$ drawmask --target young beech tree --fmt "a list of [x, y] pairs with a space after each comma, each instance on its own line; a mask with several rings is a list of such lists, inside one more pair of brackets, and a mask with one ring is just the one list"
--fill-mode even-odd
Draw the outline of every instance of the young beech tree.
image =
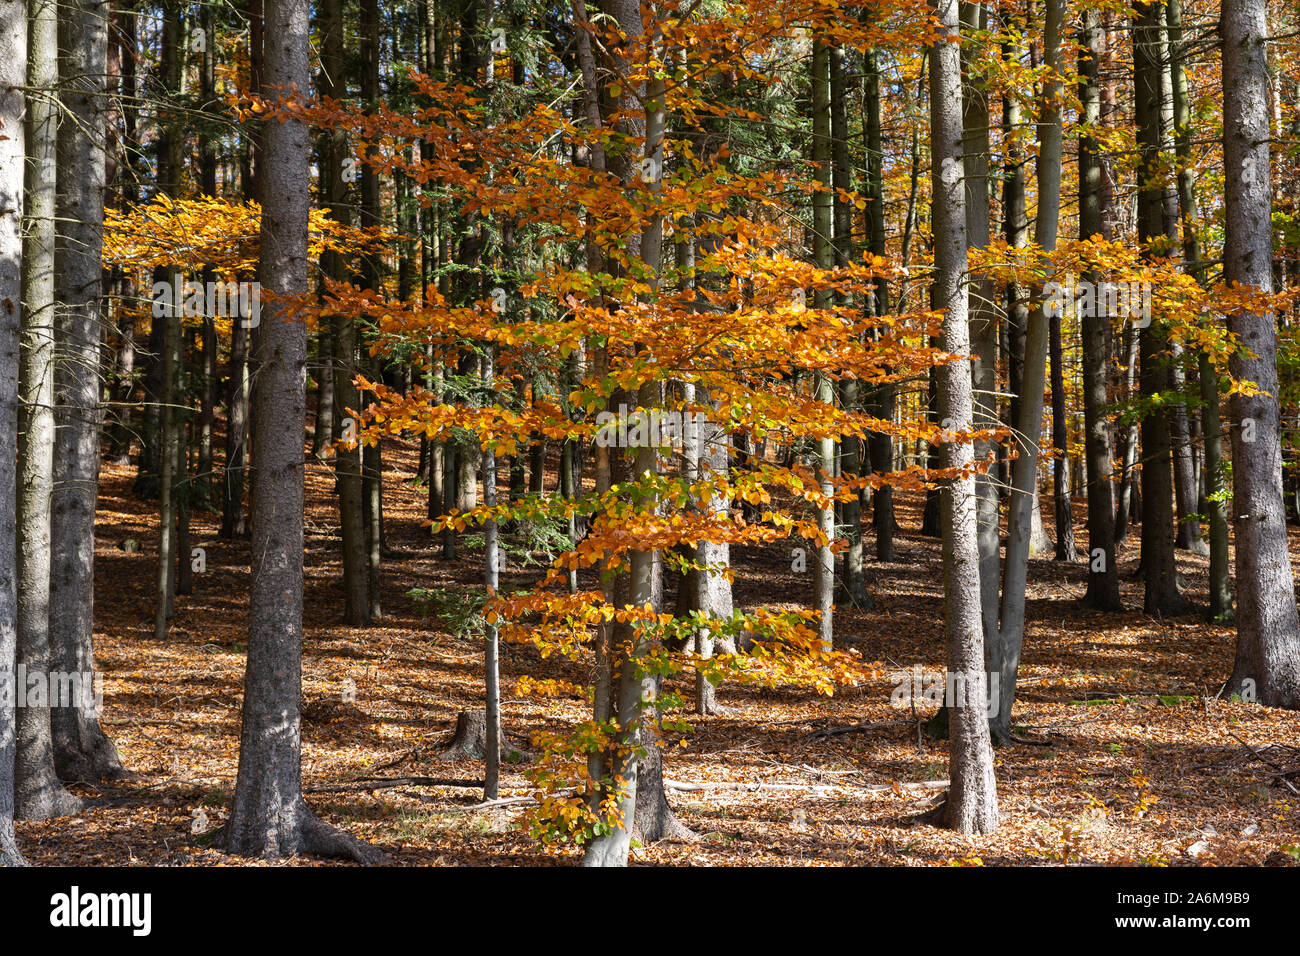
[[[521, 435], [595, 443], [609, 465], [598, 464], [596, 490], [572, 496], [531, 496], [450, 514], [437, 524], [462, 531], [476, 524], [549, 523], [565, 528], [576, 513], [590, 530], [531, 591], [492, 594], [486, 617], [503, 638], [578, 659], [590, 649], [597, 662], [592, 686], [522, 680], [520, 690], [581, 694], [592, 701], [593, 717], [566, 734], [540, 736], [541, 758], [531, 772], [543, 796], [533, 829], [543, 840], [569, 839], [588, 845], [586, 863], [623, 865], [632, 839], [676, 831], [662, 791], [657, 739], [680, 701], [674, 678], [691, 670], [711, 684], [726, 676], [758, 682], [805, 682], [824, 690], [861, 674], [857, 654], [831, 650], [818, 630], [821, 613], [761, 607], [721, 614], [715, 604], [674, 615], [663, 608], [665, 569], [704, 580], [731, 571], [710, 561], [727, 552], [694, 545], [760, 545], [794, 538], [806, 551], [841, 548], [820, 523], [836, 504], [889, 481], [916, 488], [949, 475], [947, 470], [851, 476], [751, 455], [741, 468], [718, 449], [743, 443], [860, 440], [872, 432], [934, 439], [932, 423], [892, 423], [827, 401], [848, 378], [870, 387], [915, 376], [936, 362], [957, 360], [922, 344], [937, 329], [928, 314], [876, 316], [856, 306], [892, 268], [875, 257], [827, 268], [798, 261], [785, 250], [802, 242], [802, 225], [784, 214], [789, 198], [825, 190], [809, 175], [731, 169], [725, 137], [704, 151], [696, 125], [713, 116], [751, 122], [756, 116], [723, 95], [738, 71], [761, 88], [767, 77], [717, 50], [732, 44], [754, 51], [789, 35], [792, 21], [812, 22], [858, 48], [889, 46], [929, 22], [898, 11], [867, 28], [811, 7], [784, 16], [737, 5], [702, 23], [681, 20], [672, 8], [626, 8], [594, 30], [608, 72], [598, 121], [580, 127], [545, 103], [514, 121], [493, 123], [463, 88], [416, 77], [427, 106], [413, 115], [382, 110], [368, 114], [323, 102], [318, 121], [345, 124], [362, 143], [391, 139], [384, 159], [421, 181], [446, 184], [484, 224], [512, 221], [517, 242], [527, 229], [554, 245], [582, 244], [599, 270], [567, 268], [558, 254], [507, 298], [531, 320], [511, 323], [498, 307], [507, 290], [468, 305], [451, 305], [431, 286], [421, 302], [397, 302], [345, 284], [330, 283], [324, 314], [352, 315], [377, 328], [376, 346], [449, 364], [469, 342], [497, 349], [494, 383], [481, 403], [456, 405], [415, 386], [403, 394], [378, 382], [361, 382], [375, 400], [364, 411], [367, 443], [380, 432], [413, 432], [435, 442], [462, 428], [498, 456], [516, 455]], [[593, 362], [573, 383], [565, 404], [540, 399], [521, 405], [509, 388], [521, 363], [543, 360], [555, 368], [593, 342]], [[663, 256], [664, 242], [695, 248], [695, 256]], [[706, 630], [717, 647], [742, 651], [705, 654], [698, 637]], [[734, 500], [751, 505], [750, 519], [715, 503]], [[687, 435], [707, 435], [709, 448], [683, 449]], [[401, 150], [407, 137], [432, 148]], [[603, 157], [602, 163], [569, 161], [577, 155]], [[565, 405], [587, 416], [574, 422]]]

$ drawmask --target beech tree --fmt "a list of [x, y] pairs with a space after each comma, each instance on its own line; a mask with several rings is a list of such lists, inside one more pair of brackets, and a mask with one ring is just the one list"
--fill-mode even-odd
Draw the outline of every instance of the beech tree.
[[[983, 621], [980, 604], [980, 558], [977, 525], [973, 443], [969, 437], [952, 433], [973, 429], [974, 409], [970, 363], [961, 361], [939, 367], [939, 395], [944, 434], [941, 446], [944, 467], [961, 475], [944, 483], [942, 496], [945, 621], [948, 669], [964, 684], [964, 692], [949, 709], [950, 787], [943, 808], [944, 824], [961, 832], [985, 833], [996, 829], [999, 821], [987, 708]], [[930, 53], [930, 101], [935, 268], [932, 304], [943, 312], [942, 348], [963, 356], [969, 352], [968, 291], [963, 281], [967, 266], [960, 45], [961, 32], [957, 0], [937, 0], [935, 14], [944, 31]]]

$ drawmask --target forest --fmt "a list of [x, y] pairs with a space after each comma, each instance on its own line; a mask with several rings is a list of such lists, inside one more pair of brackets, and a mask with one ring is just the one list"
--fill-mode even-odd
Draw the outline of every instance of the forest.
[[[1293, 565], [1300, 559], [1300, 2], [1284, 0], [0, 0], [0, 864], [11, 867], [675, 867], [736, 866], [1205, 868], [1300, 866], [1300, 625]], [[50, 902], [53, 926], [104, 926], [76, 885]]]

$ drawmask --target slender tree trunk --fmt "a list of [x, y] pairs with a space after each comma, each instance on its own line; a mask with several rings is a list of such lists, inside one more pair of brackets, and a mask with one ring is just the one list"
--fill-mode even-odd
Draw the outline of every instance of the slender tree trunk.
[[154, 639], [160, 642], [166, 638], [167, 624], [173, 613], [174, 579], [174, 562], [176, 558], [176, 521], [175, 508], [178, 430], [176, 425], [178, 400], [175, 391], [182, 318], [176, 304], [180, 294], [175, 291], [176, 287], [184, 288], [184, 278], [178, 272], [169, 283], [163, 283], [162, 293], [167, 298], [160, 312], [155, 299], [154, 321], [163, 325], [162, 347], [159, 444], [161, 457], [158, 555]]
[[[341, 442], [335, 450], [335, 475], [339, 501], [344, 599], [344, 623], [355, 627], [371, 623], [362, 508], [362, 459], [356, 415], [360, 413], [361, 399], [355, 384], [357, 343], [355, 321], [341, 314], [333, 317], [333, 397], [338, 406], [336, 419]], [[343, 0], [326, 0], [323, 6], [322, 95], [337, 99], [346, 93]], [[351, 208], [347, 200], [347, 187], [342, 178], [347, 138], [340, 132], [330, 132], [326, 144], [322, 180], [331, 216], [342, 225], [351, 225]], [[346, 278], [345, 264], [340, 254], [328, 250], [322, 257], [322, 272], [338, 282]]]
[[[608, 834], [596, 837], [588, 846], [582, 861], [583, 867], [625, 866], [630, 848], [633, 824], [652, 809], [663, 827], [665, 812], [671, 813], [663, 796], [662, 779], [653, 772], [660, 755], [652, 754], [644, 761], [650, 770], [644, 779], [639, 779], [642, 752], [659, 749], [647, 720], [654, 712], [657, 678], [640, 673], [639, 660], [651, 648], [651, 636], [642, 628], [624, 624], [614, 626], [607, 652], [618, 677], [609, 684], [614, 689], [619, 730], [611, 753], [604, 759], [604, 772], [621, 783], [617, 801], [619, 816]], [[607, 90], [624, 116], [618, 133], [642, 144], [641, 162], [649, 161], [653, 174], [649, 188], [657, 190], [662, 182], [666, 112], [664, 78], [658, 74], [633, 89], [620, 51], [611, 56], [610, 78], [617, 77], [625, 84], [616, 98]], [[634, 551], [626, 578], [626, 600], [617, 603], [636, 607], [655, 606], [663, 599], [657, 584], [658, 554], [653, 551]], [[653, 45], [654, 21], [659, 11], [630, 0], [606, 0], [604, 10], [627, 36], [642, 36]], [[655, 285], [662, 265], [663, 220], [652, 215], [631, 242]], [[658, 449], [648, 444], [638, 449], [632, 464], [633, 476], [653, 479], [659, 470]], [[647, 381], [638, 388], [637, 404], [648, 411], [661, 404], [660, 383]], [[634, 150], [625, 150], [610, 169], [626, 183], [632, 181]], [[643, 108], [644, 122], [633, 118]]]
[[[22, 323], [19, 372], [18, 482], [16, 504], [17, 667], [26, 672], [28, 684], [50, 687], [51, 655], [50, 632], [51, 513], [55, 427], [54, 414], [55, 250], [58, 59], [56, 6], [54, 0], [30, 0], [28, 7], [28, 34], [25, 189], [26, 200], [21, 281]], [[31, 697], [16, 712], [15, 812], [20, 819], [37, 820], [74, 813], [83, 803], [63, 788], [55, 768], [49, 695]]]
[[[1033, 516], [1043, 415], [1043, 400], [1050, 325], [1042, 301], [1028, 317], [1016, 434], [1021, 446], [1013, 464], [1004, 575], [998, 634], [988, 655], [988, 672], [998, 674], [999, 704], [991, 717], [996, 735], [1009, 742], [1018, 668], [1025, 629], [1028, 561], [1033, 549]], [[1037, 130], [1040, 146], [1036, 172], [1039, 200], [1035, 223], [1035, 241], [1046, 254], [1056, 249], [1060, 207], [1062, 128], [1058, 96], [1060, 85], [1057, 70], [1063, 17], [1063, 0], [1048, 0], [1044, 33], [1044, 64], [1054, 72], [1044, 81]]]
[[1056, 532], [1055, 560], [1073, 563], [1078, 560], [1073, 528], [1070, 488], [1070, 462], [1068, 444], [1068, 427], [1063, 365], [1064, 355], [1061, 327], [1062, 315], [1058, 311], [1050, 318], [1049, 335], [1049, 347], [1051, 362], [1051, 386], [1053, 453], [1053, 486]]
[[[221, 838], [227, 852], [273, 859], [304, 853], [345, 856], [364, 862], [377, 861], [377, 852], [324, 824], [309, 810], [301, 791], [301, 695], [306, 327], [283, 297], [308, 295], [307, 267], [310, 141], [307, 126], [294, 118], [267, 124], [262, 174], [264, 193], [259, 277], [273, 297], [265, 304], [256, 357], [252, 543], [248, 657], [245, 677], [239, 769], [229, 818]], [[308, 0], [267, 0], [266, 84], [280, 95], [310, 95]]]
[[[1232, 598], [1229, 571], [1229, 535], [1225, 473], [1223, 461], [1220, 409], [1219, 372], [1202, 351], [1198, 363], [1204, 462], [1205, 489], [1203, 511], [1208, 517], [1210, 562], [1209, 583], [1209, 615], [1211, 619], [1226, 620], [1232, 617]], [[1178, 163], [1178, 193], [1185, 268], [1204, 283], [1205, 273], [1200, 261], [1199, 217], [1194, 187], [1191, 117], [1182, 28], [1181, 0], [1169, 0], [1167, 9], [1170, 53], [1172, 62], [1172, 87], [1176, 152]]]
[[[225, 463], [223, 471], [223, 510], [220, 537], [228, 539], [243, 539], [248, 533], [244, 504], [249, 438], [249, 401], [251, 389], [248, 362], [251, 329], [244, 321], [235, 321], [232, 326], [227, 405], [228, 413]], [[263, 0], [248, 0], [249, 32], [250, 93], [257, 95], [262, 89], [263, 65]], [[255, 124], [247, 139], [247, 167], [243, 176], [243, 194], [246, 201], [261, 201], [262, 131], [259, 124]]]
[[[1112, 478], [1112, 444], [1107, 410], [1108, 400], [1108, 324], [1112, 319], [1095, 308], [1080, 320], [1083, 378], [1084, 430], [1088, 510], [1088, 588], [1083, 603], [1095, 610], [1121, 610], [1115, 549], [1115, 508]], [[1102, 204], [1102, 170], [1097, 139], [1086, 129], [1079, 138], [1079, 233], [1081, 240], [1104, 235]], [[1079, 89], [1083, 121], [1095, 128], [1101, 121], [1100, 59], [1104, 40], [1098, 12], [1084, 11], [1080, 30]], [[1102, 278], [1097, 272], [1085, 277], [1096, 284]]]
[[[500, 743], [502, 727], [498, 656], [499, 652], [499, 639], [497, 627], [491, 623], [486, 627], [484, 664], [485, 668], [486, 726], [484, 800], [496, 800], [499, 792], [500, 758]], [[496, 518], [489, 518], [485, 523], [484, 583], [488, 594], [493, 594], [499, 586], [498, 528]], [[496, 452], [490, 447], [483, 447], [484, 506], [492, 509], [496, 504]], [[493, 389], [494, 365], [493, 347], [489, 344], [484, 353], [482, 376], [484, 388], [489, 392]]]
[[[106, 151], [104, 119], [108, 5], [102, 0], [78, 0], [60, 23], [63, 107], [74, 120], [60, 124], [58, 146], [59, 168], [65, 171], [57, 204], [59, 227], [55, 253], [56, 296], [63, 307], [56, 326], [54, 487], [51, 508], [51, 592], [50, 638], [52, 669], [90, 681], [93, 675], [94, 537], [100, 454], [100, 377], [103, 295], [102, 250]], [[51, 702], [56, 766], [62, 779], [86, 780], [118, 776], [123, 772], [116, 748], [100, 728], [98, 717], [84, 702]]]
[[[819, 269], [833, 268], [835, 258], [832, 190], [833, 186], [831, 108], [831, 48], [820, 40], [814, 45], [812, 88], [813, 130], [812, 149], [819, 182], [825, 188], [813, 194], [813, 258]], [[833, 641], [833, 612], [835, 559], [831, 547], [835, 538], [835, 515], [833, 506], [818, 509], [818, 525], [825, 542], [815, 542], [814, 589], [814, 606], [818, 613], [818, 633], [823, 648], [830, 651]], [[835, 466], [835, 440], [828, 435], [817, 442], [822, 494], [829, 497], [833, 494], [832, 478]], [[833, 385], [829, 377], [817, 372], [814, 378], [814, 399], [822, 404], [833, 405]], [[832, 294], [827, 290], [817, 290], [812, 300], [817, 309], [832, 308]]]
[[[984, 249], [990, 241], [990, 121], [987, 94], [983, 84], [972, 81], [974, 47], [968, 45], [962, 50], [963, 78], [963, 159], [967, 243], [970, 248]], [[971, 368], [975, 427], [983, 429], [997, 427], [997, 359], [998, 319], [994, 303], [994, 283], [984, 275], [972, 276], [972, 292], [976, 299], [970, 306]], [[986, 471], [975, 476], [977, 537], [979, 548], [980, 608], [986, 639], [996, 631], [1001, 563], [999, 496], [994, 476]], [[982, 3], [961, 3], [962, 30], [972, 34], [987, 27], [987, 13]], [[993, 450], [993, 441], [981, 440], [974, 444], [975, 460], [985, 460]]]
[[[204, 509], [211, 507], [214, 489], [213, 474], [213, 436], [217, 401], [217, 339], [214, 316], [205, 314], [202, 331], [202, 358], [200, 370], [200, 403], [197, 474], [190, 488], [190, 499]], [[219, 115], [216, 111], [216, 66], [217, 56], [215, 7], [207, 6], [202, 9], [201, 24], [205, 39], [200, 65], [201, 93], [204, 110], [210, 119], [219, 122]], [[200, 137], [200, 187], [205, 195], [217, 198], [217, 157], [215, 143], [210, 137]], [[205, 269], [202, 277], [205, 282], [215, 281], [218, 276], [210, 269]]]
[[[1147, 613], [1185, 613], [1189, 606], [1177, 590], [1175, 566], [1170, 434], [1172, 425], [1169, 413], [1158, 404], [1141, 421], [1142, 473], [1142, 565], [1146, 583], [1144, 608]], [[1139, 239], [1162, 247], [1167, 237], [1163, 190], [1159, 174], [1162, 114], [1162, 53], [1164, 49], [1161, 6], [1153, 3], [1136, 3], [1133, 42], [1137, 137], [1142, 161], [1139, 170]], [[1170, 388], [1166, 339], [1154, 324], [1138, 332], [1142, 395], [1150, 397]]]
[[[23, 312], [22, 276], [25, 146], [23, 89], [27, 78], [27, 10], [25, 0], [0, 0], [0, 127], [9, 132], [0, 141], [0, 306], [0, 344], [0, 447], [18, 447], [19, 384], [19, 342]], [[16, 518], [17, 470], [14, 455], [0, 455], [0, 685], [9, 686], [16, 680], [15, 668], [18, 637], [18, 617], [16, 579]], [[15, 807], [16, 702], [0, 694], [0, 867], [26, 864], [17, 844], [14, 829]]]
[[[1138, 426], [1136, 422], [1121, 423], [1119, 434], [1119, 456], [1121, 463], [1121, 478], [1117, 498], [1115, 525], [1115, 540], [1117, 545], [1125, 541], [1130, 521], [1140, 521], [1140, 498], [1134, 472], [1137, 465]], [[1136, 386], [1139, 355], [1139, 331], [1128, 324], [1124, 330], [1122, 342], [1124, 352], [1123, 389], [1124, 395], [1132, 395]]]
[[[967, 475], [946, 484], [943, 490], [943, 553], [945, 596], [945, 622], [949, 673], [962, 679], [965, 691], [950, 709], [949, 742], [951, 784], [943, 812], [944, 824], [963, 833], [990, 833], [998, 827], [997, 795], [987, 716], [983, 623], [978, 600], [980, 564], [974, 477]], [[968, 293], [963, 283], [967, 265], [962, 154], [962, 109], [960, 51], [955, 44], [940, 41], [931, 50], [930, 108], [931, 112], [933, 221], [935, 261], [934, 304], [944, 310], [942, 348], [956, 354], [969, 354]], [[954, 362], [939, 368], [940, 413], [953, 429], [970, 429], [974, 421], [971, 368], [968, 362]], [[974, 459], [972, 442], [947, 440], [940, 446], [944, 468], [965, 469]], [[957, 0], [938, 0], [935, 9], [945, 35], [960, 38]]]
[[[869, 233], [866, 245], [873, 256], [885, 257], [886, 239], [884, 226], [883, 141], [881, 126], [881, 110], [879, 53], [873, 49], [866, 52], [864, 65], [865, 79], [863, 102], [866, 145], [866, 194], [868, 198], [867, 221]], [[892, 485], [882, 485], [872, 497], [873, 529], [876, 535], [876, 558], [881, 561], [893, 561], [893, 536], [896, 521], [893, 506]], [[871, 432], [868, 443], [872, 472], [880, 474], [893, 472], [893, 436], [888, 432]], [[869, 406], [873, 414], [885, 421], [893, 421], [897, 392], [892, 384], [881, 384], [873, 388]], [[870, 306], [873, 315], [883, 315], [888, 309], [888, 292], [884, 277], [876, 277]]]
[[[1239, 337], [1244, 348], [1233, 352], [1229, 368], [1235, 379], [1254, 382], [1259, 390], [1255, 395], [1235, 394], [1229, 400], [1233, 469], [1233, 497], [1237, 593], [1237, 645], [1234, 669], [1225, 692], [1253, 696], [1265, 705], [1300, 709], [1300, 638], [1282, 492], [1282, 471], [1274, 317], [1266, 313], [1241, 312], [1229, 316], [1229, 329]], [[1267, 7], [1264, 0], [1225, 0], [1222, 8], [1225, 198], [1224, 280], [1266, 293], [1273, 292], [1271, 214], [1270, 126], [1266, 53]]]

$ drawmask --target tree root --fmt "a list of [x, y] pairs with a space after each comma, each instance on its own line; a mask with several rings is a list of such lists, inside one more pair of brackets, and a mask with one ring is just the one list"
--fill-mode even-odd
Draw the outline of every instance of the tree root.
[[382, 851], [324, 822], [300, 799], [292, 820], [287, 827], [277, 821], [268, 821], [266, 827], [244, 826], [234, 830], [231, 820], [212, 836], [212, 846], [234, 855], [267, 859], [279, 859], [305, 855], [346, 859], [364, 865], [376, 865], [391, 862]]

